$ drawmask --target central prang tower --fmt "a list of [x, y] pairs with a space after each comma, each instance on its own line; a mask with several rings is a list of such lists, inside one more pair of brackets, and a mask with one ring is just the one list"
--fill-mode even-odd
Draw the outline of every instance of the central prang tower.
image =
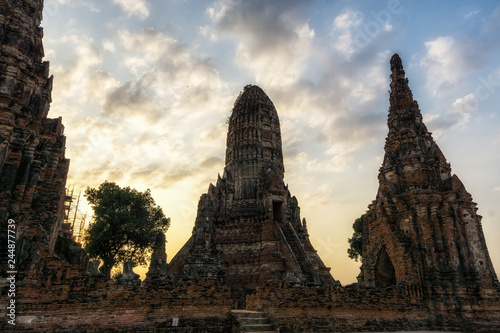
[[258, 86], [247, 86], [244, 91], [235, 102], [233, 111], [229, 121], [229, 126], [227, 138], [226, 160], [225, 175], [230, 174], [234, 180], [235, 199], [248, 203], [258, 198], [258, 191], [264, 185], [262, 181], [273, 182], [275, 190], [284, 190], [284, 172], [280, 126], [277, 111], [269, 98]]
[[218, 178], [216, 185], [210, 184], [208, 192], [202, 195], [198, 207], [198, 213], [191, 238], [172, 260], [169, 266], [169, 272], [175, 281], [195, 281], [203, 279], [213, 279], [226, 282], [235, 290], [254, 290], [258, 285], [270, 280], [276, 280], [299, 284], [323, 285], [336, 283], [311, 244], [308, 234], [305, 219], [301, 221], [297, 199], [291, 195], [284, 181], [284, 168], [279, 118], [273, 103], [260, 87], [248, 85], [236, 100], [230, 119], [227, 138], [226, 161], [223, 176]]

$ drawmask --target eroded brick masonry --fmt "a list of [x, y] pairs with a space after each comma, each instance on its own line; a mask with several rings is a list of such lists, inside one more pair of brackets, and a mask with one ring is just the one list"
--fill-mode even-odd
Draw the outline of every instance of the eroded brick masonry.
[[284, 281], [294, 284], [320, 285], [331, 285], [336, 283], [311, 244], [307, 231], [306, 221], [300, 219], [300, 210], [297, 199], [291, 195], [284, 181], [284, 170], [280, 126], [277, 112], [272, 102], [262, 89], [256, 86], [247, 86], [236, 101], [230, 118], [227, 138], [226, 163], [223, 176], [218, 178], [216, 185], [210, 185], [207, 193], [202, 195], [198, 208], [198, 214], [192, 236], [186, 245], [171, 261], [170, 271], [175, 280], [196, 281], [203, 278], [225, 281], [236, 291], [243, 293], [252, 292], [259, 285], [269, 280]]
[[371, 204], [365, 218], [363, 257], [364, 277], [365, 283], [381, 287], [397, 284], [404, 284], [429, 293], [433, 292], [442, 293], [444, 288], [455, 289], [461, 287], [479, 291], [485, 287], [492, 287], [498, 283], [496, 275], [490, 259], [481, 225], [481, 217], [477, 213], [476, 205], [457, 175], [452, 174], [450, 165], [422, 121], [422, 115], [409, 87], [400, 57], [395, 53], [390, 62], [391, 66], [390, 105], [388, 120], [389, 133], [386, 140], [384, 160], [379, 172], [379, 187], [376, 200]]
[[[266, 312], [281, 332], [437, 330], [500, 332], [500, 303], [498, 282], [489, 257], [475, 203], [449, 165], [425, 126], [404, 74], [401, 59], [395, 54], [391, 60], [392, 78], [385, 158], [379, 174], [379, 191], [365, 218], [363, 256], [364, 281], [343, 287], [334, 279], [309, 240], [306, 221], [301, 218], [298, 202], [285, 185], [281, 133], [277, 111], [268, 96], [258, 86], [247, 86], [236, 100], [229, 122], [225, 165], [222, 176], [201, 196], [191, 238], [168, 265], [164, 237], [158, 237], [146, 279], [142, 282], [133, 271], [133, 262], [126, 262], [123, 274], [117, 279], [106, 279], [98, 270], [99, 262], [87, 260], [85, 253], [63, 233], [65, 189], [69, 162], [64, 156], [65, 140], [61, 119], [48, 119], [52, 85], [48, 62], [43, 62], [41, 19], [44, 0], [0, 0], [0, 183], [1, 263], [0, 331], [49, 331], [234, 332], [241, 328], [230, 311], [236, 308]], [[16, 221], [16, 326], [9, 325], [6, 307], [10, 299], [6, 282], [7, 224], [9, 219]]]

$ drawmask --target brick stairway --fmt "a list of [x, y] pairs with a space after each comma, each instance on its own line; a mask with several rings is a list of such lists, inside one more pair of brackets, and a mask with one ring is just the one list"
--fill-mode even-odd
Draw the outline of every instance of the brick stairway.
[[268, 314], [264, 312], [260, 312], [243, 310], [232, 310], [231, 312], [237, 324], [236, 329], [232, 332], [246, 332], [275, 333], [280, 331], [276, 327], [272, 322]]
[[313, 274], [314, 270], [313, 266], [298, 236], [290, 222], [285, 222], [280, 224], [280, 228], [287, 244], [290, 248], [294, 257], [302, 272], [307, 279], [307, 283], [314, 283], [314, 278]]

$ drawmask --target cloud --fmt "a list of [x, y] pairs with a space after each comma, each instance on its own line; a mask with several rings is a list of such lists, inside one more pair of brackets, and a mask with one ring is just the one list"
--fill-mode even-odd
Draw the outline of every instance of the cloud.
[[111, 73], [103, 70], [93, 70], [89, 68], [86, 79], [87, 80], [86, 84], [85, 95], [87, 100], [97, 104], [101, 105], [105, 103], [106, 93], [111, 90], [115, 89], [120, 83], [115, 79]]
[[420, 64], [426, 72], [428, 80], [428, 84], [435, 95], [441, 92], [449, 90], [460, 83], [461, 79], [466, 75], [470, 66], [465, 57], [463, 50], [453, 37], [447, 36], [445, 37], [439, 37], [436, 39], [425, 43], [427, 51]]
[[500, 37], [497, 32], [500, 27], [500, 6], [498, 6], [491, 15], [491, 16], [484, 20], [481, 31], [475, 35], [449, 36], [442, 36], [425, 43], [426, 51], [425, 55], [421, 59], [420, 64], [426, 73], [428, 85], [434, 95], [452, 92], [463, 84], [468, 75], [486, 67], [491, 57], [496, 56], [498, 45], [500, 45]]
[[[287, 163], [292, 163], [296, 160], [303, 159], [305, 149], [309, 146], [307, 170], [343, 171], [356, 152], [368, 142], [375, 140], [386, 122], [379, 114], [373, 115], [383, 97], [388, 85], [385, 70], [389, 57], [384, 48], [384, 36], [376, 36], [381, 41], [359, 52], [347, 64], [344, 57], [338, 58], [338, 50], [328, 55], [320, 45], [325, 40], [317, 38], [315, 32], [308, 24], [308, 10], [300, 3], [293, 2], [288, 6], [281, 2], [220, 2], [217, 9], [213, 8], [210, 12], [216, 31], [221, 35], [238, 36], [235, 60], [241, 67], [248, 68], [255, 74], [255, 79], [266, 91], [277, 108], [281, 118], [289, 122], [282, 127], [283, 142]], [[350, 31], [362, 23], [362, 14], [352, 11], [346, 11], [333, 21], [347, 50], [352, 42]], [[309, 76], [314, 69], [315, 62], [322, 71], [316, 73], [316, 83], [310, 80]], [[367, 59], [364, 53], [371, 53]], [[310, 150], [311, 146], [319, 148]]]
[[222, 85], [218, 72], [209, 58], [198, 58], [188, 47], [177, 40], [153, 29], [144, 29], [136, 33], [125, 31], [120, 32], [120, 47], [125, 51], [124, 65], [139, 77], [136, 92], [140, 93], [144, 86], [154, 90], [155, 95], [162, 104], [169, 105], [169, 109], [180, 109], [199, 110], [219, 102], [215, 97], [219, 96]]
[[[65, 57], [69, 59], [64, 65], [51, 67], [56, 78], [53, 93], [52, 113], [63, 115], [68, 137], [67, 155], [71, 160], [71, 179], [85, 186], [97, 186], [105, 180], [114, 181], [140, 188], [150, 187], [159, 189], [192, 188], [205, 179], [204, 189], [208, 172], [214, 180], [218, 172], [223, 170], [223, 153], [227, 126], [224, 121], [233, 99], [225, 95], [224, 84], [210, 58], [197, 57], [195, 49], [162, 32], [150, 28], [134, 32], [122, 30], [99, 43], [83, 35], [69, 35], [57, 41], [59, 45], [65, 45], [64, 50], [73, 50], [63, 54], [55, 47], [53, 56]], [[111, 52], [114, 63], [107, 71], [103, 69]]]
[[115, 47], [115, 43], [113, 41], [109, 40], [105, 40], [102, 42], [102, 46], [103, 50], [105, 50], [111, 52], [115, 52], [116, 48]]
[[[55, 77], [55, 85], [61, 88], [58, 92], [64, 96], [72, 96], [82, 102], [88, 100], [89, 97], [95, 97], [95, 93], [92, 92], [100, 79], [108, 79], [98, 73], [98, 77], [94, 77], [95, 68], [102, 63], [103, 58], [98, 48], [95, 44], [92, 38], [86, 36], [70, 35], [59, 40], [58, 43], [66, 45], [74, 52], [69, 63], [64, 67], [51, 67]], [[100, 83], [101, 86], [106, 83]]]
[[124, 179], [125, 174], [122, 168], [116, 167], [116, 164], [110, 160], [106, 160], [99, 163], [100, 164], [95, 164], [80, 173], [75, 178], [75, 174], [73, 171], [70, 175], [74, 182], [78, 183], [80, 186], [84, 184], [91, 187], [97, 187], [98, 185], [106, 180], [116, 182], [118, 183]]
[[257, 83], [265, 83], [267, 87], [274, 85], [288, 85], [298, 80], [306, 65], [305, 61], [310, 55], [313, 48], [314, 31], [309, 26], [307, 22], [307, 14], [310, 9], [310, 4], [302, 1], [260, 1], [219, 1], [215, 7], [208, 9], [215, 26], [215, 30], [220, 34], [227, 34], [234, 37], [237, 41], [235, 62], [240, 66], [253, 70]]
[[427, 115], [426, 125], [433, 130], [435, 137], [439, 137], [443, 131], [455, 128], [461, 130], [463, 130], [474, 114], [476, 114], [479, 108], [479, 100], [473, 92], [461, 98], [457, 98], [448, 108], [444, 115], [434, 114]]
[[140, 81], [133, 84], [130, 81], [110, 91], [106, 96], [103, 108], [104, 114], [114, 116], [123, 116], [128, 117], [134, 115], [149, 116], [150, 120], [153, 121], [158, 119], [159, 115], [156, 111], [156, 107], [153, 103], [153, 98], [148, 91], [148, 88], [142, 85]]
[[[187, 164], [179, 163], [171, 163], [169, 165], [160, 160], [144, 165], [138, 163], [134, 163], [129, 170], [122, 170], [123, 174], [129, 174], [129, 178], [134, 180], [135, 183], [140, 182], [143, 186], [152, 187], [159, 189], [170, 189], [183, 182], [189, 182], [196, 179], [204, 179], [203, 187], [207, 186], [206, 179], [207, 171], [213, 171], [218, 168], [221, 173], [225, 162], [218, 156], [206, 156], [199, 160], [193, 161]], [[215, 180], [217, 173], [209, 174], [210, 180]]]
[[164, 175], [162, 179], [162, 183], [161, 184], [167, 188], [171, 187], [172, 186], [176, 183], [181, 181], [193, 175], [194, 174], [193, 170], [185, 166], [177, 166], [169, 169]]
[[209, 142], [220, 143], [225, 142], [224, 139], [225, 139], [228, 128], [228, 127], [227, 123], [219, 123], [212, 127], [213, 128], [208, 129], [201, 134], [201, 138], [202, 137], [204, 142]]
[[224, 165], [224, 160], [217, 156], [210, 156], [206, 158], [199, 164], [200, 169], [201, 168], [211, 168], [215, 166], [219, 167], [222, 169]]
[[476, 15], [477, 14], [481, 12], [481, 10], [477, 10], [473, 11], [470, 11], [464, 15], [464, 18], [467, 19], [471, 17]]
[[[324, 41], [313, 34], [302, 40], [292, 34], [283, 33], [281, 41], [283, 49], [300, 47], [300, 42], [304, 42], [307, 47], [302, 60], [283, 58], [280, 53], [276, 54], [265, 48], [259, 48], [248, 38], [238, 42], [238, 52], [242, 49], [242, 42], [246, 50], [255, 47], [260, 53], [265, 54], [265, 59], [250, 59], [243, 66], [251, 69], [256, 76], [256, 80], [266, 92], [274, 103], [282, 121], [282, 133], [286, 162], [291, 163], [303, 157], [306, 150], [309, 159], [316, 162], [310, 164], [309, 168], [322, 169], [331, 172], [343, 171], [358, 151], [368, 143], [384, 137], [387, 99], [386, 93], [388, 86], [387, 76], [390, 52], [385, 48], [388, 40], [383, 36], [378, 36], [377, 42], [354, 54], [348, 62], [344, 57], [339, 57], [337, 50], [320, 49], [319, 44]], [[317, 63], [319, 69], [314, 79], [309, 77], [311, 73], [310, 63]], [[288, 66], [286, 71], [273, 71], [284, 65]], [[339, 19], [338, 25], [350, 25]], [[280, 62], [280, 65], [272, 67], [272, 61]], [[238, 62], [242, 54], [237, 52], [236, 58]], [[305, 20], [294, 24], [304, 24]], [[293, 77], [286, 74], [294, 72]], [[324, 155], [325, 150], [330, 154]]]
[[[282, 120], [282, 133], [285, 156], [288, 164], [297, 162], [307, 166], [307, 170], [313, 172], [344, 172], [349, 166], [360, 150], [375, 141], [382, 139], [387, 131], [386, 124], [387, 97], [385, 93], [388, 86], [387, 77], [384, 72], [384, 66], [387, 67], [387, 57], [380, 55], [372, 62], [362, 66], [356, 62], [344, 63], [337, 61], [336, 63], [330, 62], [331, 67], [326, 67], [324, 76], [317, 85], [300, 82], [286, 89], [274, 89], [270, 91], [269, 95], [275, 104]], [[305, 153], [308, 157], [304, 160]]]
[[363, 16], [361, 12], [354, 11], [350, 10], [346, 10], [345, 12], [339, 15], [334, 19], [333, 24], [333, 34], [335, 39], [334, 46], [336, 50], [347, 57], [350, 57], [357, 49], [354, 42], [354, 28], [358, 27], [362, 22]]
[[471, 93], [461, 98], [456, 99], [450, 107], [447, 112], [448, 117], [451, 119], [451, 123], [459, 128], [463, 129], [465, 125], [469, 122], [472, 115], [478, 111], [479, 102], [475, 94]]
[[331, 199], [335, 196], [333, 185], [326, 183], [315, 189], [314, 193], [306, 193], [301, 199], [300, 197], [301, 202], [307, 203], [310, 208], [326, 207], [333, 206], [339, 204]]
[[333, 21], [327, 45], [333, 45], [333, 48], [345, 59], [350, 61], [352, 56], [357, 53], [374, 54], [374, 50], [380, 45], [386, 44], [386, 39], [390, 38], [398, 33], [393, 31], [393, 22], [394, 16], [400, 13], [403, 10], [398, 2], [397, 3], [389, 4], [385, 7], [380, 7], [376, 10], [372, 10], [369, 14], [347, 8], [343, 12], [336, 16]]
[[306, 20], [311, 4], [299, 0], [285, 1], [270, 1], [258, 0], [249, 2], [242, 0], [237, 0], [233, 1], [219, 1], [215, 7], [208, 10], [216, 25], [216, 29], [221, 32], [229, 32], [248, 37], [250, 38], [256, 52], [270, 50], [274, 47], [297, 37], [295, 30], [296, 26], [302, 25]]
[[141, 19], [146, 19], [149, 15], [149, 10], [146, 4], [146, 0], [113, 0], [113, 3], [117, 4], [126, 12], [127, 12], [129, 17], [133, 15], [137, 16]]

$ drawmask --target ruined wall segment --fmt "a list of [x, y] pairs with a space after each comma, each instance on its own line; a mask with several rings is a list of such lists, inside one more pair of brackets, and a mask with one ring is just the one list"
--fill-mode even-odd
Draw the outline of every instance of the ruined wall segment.
[[198, 214], [192, 236], [188, 242], [171, 261], [169, 271], [175, 280], [196, 280], [210, 272], [210, 278], [221, 277], [219, 262], [224, 272], [227, 283], [236, 289], [254, 290], [258, 285], [269, 280], [276, 280], [299, 284], [305, 283], [314, 285], [333, 284], [334, 280], [311, 244], [305, 225], [300, 218], [300, 209], [296, 198], [292, 197], [284, 181], [284, 168], [279, 120], [277, 112], [272, 102], [262, 89], [257, 86], [248, 85], [236, 100], [229, 122], [226, 153], [226, 163], [222, 177], [218, 177], [216, 185], [210, 184], [208, 192], [201, 197], [198, 208]]
[[417, 103], [413, 98], [399, 55], [394, 54], [390, 62], [391, 67], [390, 102], [388, 121], [389, 132], [386, 139], [384, 160], [379, 172], [379, 187], [376, 199], [370, 206], [365, 218], [363, 256], [364, 279], [366, 284], [378, 287], [385, 287], [395, 284], [403, 284], [414, 286], [423, 291], [439, 293], [443, 288], [454, 287], [495, 287], [498, 282], [490, 259], [482, 230], [481, 217], [477, 213], [476, 205], [458, 177], [452, 174], [450, 165], [422, 121], [422, 116]]

